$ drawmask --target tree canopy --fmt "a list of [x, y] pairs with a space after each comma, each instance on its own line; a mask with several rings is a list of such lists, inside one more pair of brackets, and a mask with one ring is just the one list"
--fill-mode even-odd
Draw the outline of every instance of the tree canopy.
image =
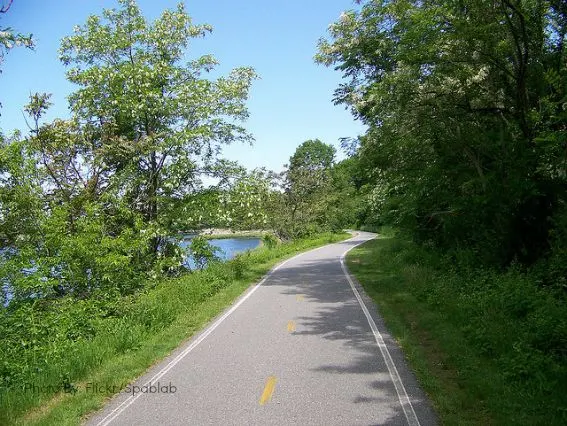
[[567, 150], [565, 104], [567, 73], [564, 41], [567, 28], [567, 10], [564, 2], [499, 0], [482, 2], [476, 0], [454, 1], [375, 1], [364, 2], [360, 10], [347, 12], [330, 29], [330, 38], [320, 40], [317, 60], [342, 71], [347, 80], [335, 92], [335, 102], [347, 105], [370, 129], [362, 138], [358, 156], [373, 187], [369, 196], [375, 220], [399, 225], [411, 231], [420, 239], [430, 239], [445, 247], [467, 246], [476, 248], [486, 261], [507, 262], [517, 257], [532, 262], [550, 247], [550, 228], [564, 209]]
[[105, 10], [102, 17], [91, 16], [85, 25], [76, 27], [74, 35], [62, 39], [61, 61], [71, 67], [67, 73], [68, 80], [80, 87], [70, 98], [70, 105], [77, 121], [92, 131], [98, 140], [94, 141], [100, 160], [108, 169], [130, 175], [120, 186], [131, 203], [150, 221], [158, 220], [160, 207], [166, 209], [167, 199], [180, 196], [192, 190], [196, 176], [206, 168], [214, 165], [221, 145], [236, 142], [251, 142], [251, 135], [236, 122], [247, 118], [248, 114], [245, 104], [251, 83], [256, 76], [252, 68], [239, 68], [232, 71], [229, 76], [213, 80], [203, 76], [218, 63], [210, 54], [183, 64], [185, 52], [192, 38], [205, 36], [212, 28], [208, 25], [194, 25], [180, 2], [176, 10], [167, 10], [153, 23], [146, 22], [137, 5], [130, 0], [120, 0], [120, 10]]

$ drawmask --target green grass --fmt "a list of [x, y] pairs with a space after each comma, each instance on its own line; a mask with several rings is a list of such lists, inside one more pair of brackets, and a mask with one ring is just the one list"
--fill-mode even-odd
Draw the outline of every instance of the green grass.
[[450, 425], [506, 425], [567, 424], [567, 373], [565, 346], [567, 334], [567, 309], [564, 297], [539, 288], [531, 276], [513, 269], [503, 272], [476, 269], [466, 271], [456, 267], [433, 250], [420, 247], [391, 232], [352, 250], [347, 257], [348, 267], [375, 301], [390, 330], [404, 351], [423, 388], [430, 397], [442, 423]]
[[[326, 234], [311, 238], [280, 245], [272, 249], [263, 247], [238, 257], [230, 262], [215, 264], [203, 271], [164, 281], [135, 297], [121, 299], [116, 305], [114, 315], [108, 317], [92, 312], [91, 333], [93, 337], [80, 339], [72, 343], [66, 351], [66, 356], [54, 357], [48, 365], [39, 371], [28, 373], [35, 386], [58, 386], [63, 378], [78, 392], [74, 393], [61, 392], [33, 393], [17, 387], [2, 390], [0, 394], [0, 424], [29, 425], [77, 425], [89, 413], [102, 407], [113, 392], [94, 393], [85, 391], [88, 382], [119, 387], [135, 379], [206, 325], [229, 305], [252, 284], [256, 282], [278, 262], [299, 252], [350, 237], [346, 234]], [[71, 317], [82, 309], [81, 304], [75, 301], [66, 305]], [[87, 308], [94, 309], [91, 302]]]

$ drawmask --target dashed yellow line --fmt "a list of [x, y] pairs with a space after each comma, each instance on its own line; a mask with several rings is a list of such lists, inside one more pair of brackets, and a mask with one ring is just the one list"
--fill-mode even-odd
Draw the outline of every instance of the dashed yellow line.
[[287, 331], [291, 333], [296, 331], [296, 325], [295, 321], [289, 320], [287, 326]]
[[266, 384], [263, 392], [259, 401], [259, 404], [262, 405], [266, 404], [267, 402], [271, 400], [273, 392], [274, 392], [275, 386], [277, 380], [275, 376], [269, 376], [266, 382]]
[[304, 301], [304, 296], [303, 294], [299, 294], [297, 295], [296, 296], [296, 300], [299, 301]]

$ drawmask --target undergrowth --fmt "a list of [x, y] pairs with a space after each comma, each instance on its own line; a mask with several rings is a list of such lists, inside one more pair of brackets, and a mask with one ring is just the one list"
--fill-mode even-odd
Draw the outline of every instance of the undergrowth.
[[425, 389], [431, 397], [444, 424], [567, 424], [567, 306], [565, 294], [556, 287], [541, 287], [536, 270], [523, 271], [516, 265], [504, 271], [475, 267], [452, 256], [444, 256], [430, 248], [419, 246], [391, 232], [354, 249], [348, 257], [349, 267], [379, 306], [382, 314], [408, 356]]

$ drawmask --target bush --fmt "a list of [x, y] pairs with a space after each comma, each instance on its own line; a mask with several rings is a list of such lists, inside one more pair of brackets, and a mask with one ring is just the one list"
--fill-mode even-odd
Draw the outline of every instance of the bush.
[[191, 241], [189, 248], [190, 253], [193, 258], [198, 269], [202, 269], [208, 264], [215, 260], [218, 260], [217, 252], [220, 250], [210, 244], [205, 237], [201, 236], [195, 236]]
[[269, 249], [274, 249], [272, 248], [276, 247], [279, 242], [278, 238], [273, 234], [269, 233], [267, 233], [262, 237], [262, 241], [264, 245], [265, 246]]
[[230, 264], [232, 268], [234, 275], [235, 279], [239, 279], [243, 278], [244, 272], [246, 265], [246, 264], [242, 255], [238, 253], [230, 262]]
[[86, 204], [83, 213], [70, 222], [71, 206], [57, 206], [53, 208], [50, 216], [45, 218], [39, 226], [39, 233], [43, 237], [38, 241], [31, 240], [18, 245], [11, 252], [6, 254], [0, 263], [0, 281], [10, 284], [14, 301], [40, 298], [58, 298], [68, 295], [84, 299], [96, 292], [117, 290], [124, 295], [135, 291], [143, 280], [146, 271], [152, 267], [154, 261], [149, 252], [151, 233], [146, 230], [137, 216], [123, 209], [116, 209], [112, 213], [114, 217], [101, 206]]

